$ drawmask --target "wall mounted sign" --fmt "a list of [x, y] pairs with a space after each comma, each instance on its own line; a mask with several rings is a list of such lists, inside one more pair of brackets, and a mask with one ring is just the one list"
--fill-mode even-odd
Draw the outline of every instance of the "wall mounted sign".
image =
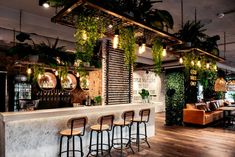
[[71, 91], [75, 89], [77, 85], [77, 81], [76, 77], [72, 74], [69, 73], [65, 78], [61, 80], [61, 86], [64, 90], [68, 90]]
[[193, 69], [191, 69], [190, 72], [190, 86], [196, 86], [197, 82], [197, 71]]
[[151, 72], [146, 73], [146, 71], [135, 71], [133, 74], [133, 101], [136, 102], [141, 102], [142, 100], [142, 99], [139, 93], [143, 89], [145, 89], [149, 91], [151, 101], [158, 101], [157, 96], [160, 96], [161, 85], [161, 81], [160, 77], [155, 75], [155, 73]]
[[57, 83], [56, 77], [53, 73], [49, 72], [45, 72], [38, 80], [38, 84], [41, 89], [44, 90], [50, 90], [55, 88]]

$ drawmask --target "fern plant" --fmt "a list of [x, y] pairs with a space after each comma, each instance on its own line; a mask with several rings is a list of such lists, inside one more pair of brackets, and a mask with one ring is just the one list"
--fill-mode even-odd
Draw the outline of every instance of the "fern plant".
[[154, 65], [154, 70], [155, 74], [159, 75], [161, 72], [162, 59], [163, 55], [162, 57], [163, 47], [162, 43], [159, 39], [155, 39], [153, 42], [152, 50], [152, 54]]

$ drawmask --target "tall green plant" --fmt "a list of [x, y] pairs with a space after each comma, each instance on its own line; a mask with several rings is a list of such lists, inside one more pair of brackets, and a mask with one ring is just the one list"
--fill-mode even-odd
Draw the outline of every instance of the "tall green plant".
[[74, 35], [76, 42], [76, 44], [77, 58], [85, 62], [90, 62], [94, 54], [94, 48], [96, 45], [96, 41], [104, 36], [105, 28], [103, 21], [104, 20], [100, 17], [91, 16], [84, 14], [79, 14], [77, 18], [76, 27], [76, 31]]
[[125, 54], [124, 55], [124, 60], [125, 64], [129, 66], [130, 65], [134, 65], [134, 64], [136, 60], [136, 40], [134, 34], [134, 28], [132, 27], [124, 27], [126, 28], [121, 28], [120, 31], [120, 48], [123, 49]]
[[184, 79], [184, 75], [182, 72], [173, 70], [175, 71], [170, 71], [166, 72], [166, 91], [167, 91], [165, 99], [166, 103], [166, 125], [172, 125], [176, 124], [177, 125], [181, 125], [182, 123], [182, 114], [185, 102], [185, 92]]
[[155, 74], [159, 75], [161, 73], [162, 57], [163, 47], [162, 43], [159, 39], [155, 39], [153, 42], [152, 50], [152, 54], [154, 65], [154, 70]]

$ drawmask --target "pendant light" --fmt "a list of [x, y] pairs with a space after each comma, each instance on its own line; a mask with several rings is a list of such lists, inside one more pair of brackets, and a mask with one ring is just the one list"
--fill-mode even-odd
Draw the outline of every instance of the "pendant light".
[[209, 69], [210, 67], [210, 63], [208, 61], [206, 64], [206, 68]]
[[118, 48], [119, 40], [119, 31], [120, 30], [116, 29], [114, 34], [113, 41], [113, 47], [114, 49]]
[[162, 55], [164, 58], [167, 54], [166, 47], [165, 43], [163, 46], [163, 50]]
[[183, 64], [183, 60], [182, 56], [180, 56], [179, 61], [180, 64]]
[[29, 69], [28, 67], [26, 71], [28, 75], [32, 74], [32, 70], [29, 66]]

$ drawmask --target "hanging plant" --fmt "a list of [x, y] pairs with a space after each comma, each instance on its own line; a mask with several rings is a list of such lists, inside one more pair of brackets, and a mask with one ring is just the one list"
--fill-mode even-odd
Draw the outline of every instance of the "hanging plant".
[[124, 61], [126, 65], [130, 65], [130, 66], [134, 65], [134, 64], [136, 60], [136, 40], [134, 34], [134, 28], [132, 27], [124, 27], [126, 28], [121, 28], [120, 31], [120, 48], [124, 50]]
[[152, 54], [154, 65], [154, 70], [155, 74], [159, 75], [161, 72], [162, 59], [163, 55], [162, 57], [163, 47], [162, 43], [159, 39], [155, 39], [153, 42], [152, 50]]
[[94, 48], [96, 45], [96, 41], [104, 36], [105, 28], [104, 23], [102, 18], [100, 17], [91, 16], [83, 14], [79, 14], [77, 18], [76, 29], [76, 31], [74, 35], [76, 42], [76, 44], [77, 58], [83, 61], [84, 62], [90, 62], [94, 54]]

